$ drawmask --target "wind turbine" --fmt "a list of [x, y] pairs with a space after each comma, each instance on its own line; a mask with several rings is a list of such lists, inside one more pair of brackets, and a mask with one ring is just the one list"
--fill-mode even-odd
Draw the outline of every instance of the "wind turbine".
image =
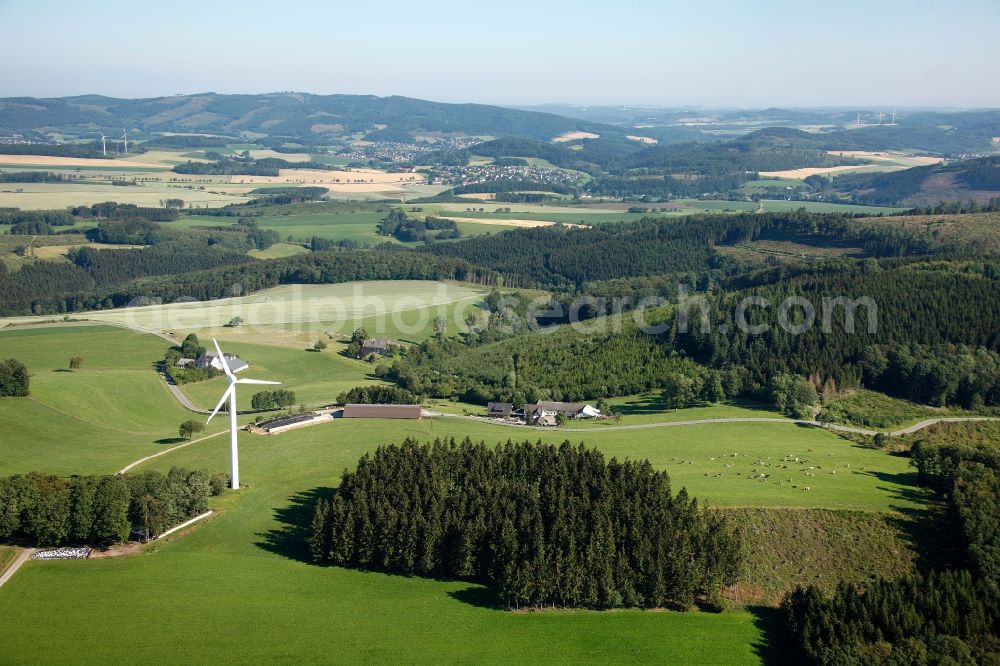
[[238, 451], [237, 441], [236, 402], [236, 384], [277, 385], [281, 382], [267, 381], [244, 378], [238, 379], [229, 368], [228, 363], [217, 342], [214, 338], [213, 340], [215, 348], [228, 381], [228, 387], [215, 408], [207, 420], [208, 423], [219, 411], [228, 399], [229, 403], [231, 458], [231, 486], [233, 490], [239, 489]]
[[121, 137], [124, 142], [124, 151], [126, 155], [128, 151], [128, 145], [127, 140], [128, 134], [125, 128], [124, 123], [123, 125], [123, 133], [122, 137]]
[[106, 144], [106, 139], [107, 137], [103, 134], [102, 130], [100, 133], [101, 137], [102, 151], [104, 157], [107, 157]]

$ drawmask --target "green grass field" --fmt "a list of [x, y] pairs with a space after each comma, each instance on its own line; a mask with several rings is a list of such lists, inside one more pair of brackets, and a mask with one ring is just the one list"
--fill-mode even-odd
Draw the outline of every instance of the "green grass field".
[[764, 212], [779, 212], [794, 211], [803, 208], [808, 212], [823, 213], [847, 213], [851, 214], [858, 213], [869, 215], [887, 214], [904, 210], [904, 208], [884, 206], [872, 206], [818, 202], [791, 201], [763, 200]]
[[[143, 556], [86, 562], [30, 562], [0, 594], [0, 613], [11, 619], [0, 630], [8, 660], [23, 661], [46, 636], [47, 654], [54, 662], [72, 659], [81, 652], [125, 660], [135, 646], [127, 636], [143, 635], [143, 657], [154, 660], [213, 660], [228, 663], [255, 660], [334, 661], [515, 661], [540, 650], [553, 662], [761, 663], [770, 615], [757, 613], [585, 612], [513, 613], [495, 608], [489, 592], [475, 585], [310, 566], [294, 540], [294, 528], [309, 516], [302, 506], [316, 489], [335, 487], [340, 472], [373, 446], [412, 435], [422, 438], [467, 433], [490, 441], [536, 435], [453, 418], [419, 422], [341, 421], [271, 437], [241, 434], [242, 470], [247, 487], [235, 498], [222, 499], [223, 514], [196, 528], [187, 536]], [[825, 432], [775, 425], [690, 427], [586, 436], [610, 455], [639, 457], [651, 454], [658, 466], [667, 465], [675, 482], [714, 504], [770, 503], [757, 482], [731, 480], [726, 491], [697, 472], [708, 464], [670, 466], [671, 451], [692, 459], [720, 448], [777, 452], [790, 447], [896, 467], [885, 453], [857, 449]], [[877, 497], [878, 509], [908, 501], [892, 495], [910, 491], [893, 480], [902, 470], [881, 468], [878, 476], [837, 477], [836, 495], [850, 504]], [[215, 438], [150, 461], [149, 468], [167, 469], [174, 464], [224, 470], [228, 461], [224, 438]], [[790, 497], [799, 503], [814, 499], [829, 504], [830, 496], [802, 493]], [[96, 615], [85, 601], [100, 595], [103, 611]], [[543, 440], [560, 440], [559, 433], [545, 433]], [[150, 599], [155, 597], [157, 613], [148, 613]], [[53, 627], [80, 627], [79, 631], [55, 631]], [[745, 483], [749, 494], [731, 489]]]
[[[181, 422], [195, 416], [176, 403], [152, 367], [169, 345], [159, 338], [109, 326], [60, 326], [48, 328], [31, 328], [0, 331], [0, 356], [18, 358], [31, 372], [31, 396], [27, 398], [7, 398], [0, 400], [0, 420], [5, 430], [0, 448], [0, 474], [40, 470], [64, 475], [111, 472], [132, 461], [178, 443], [177, 428]], [[84, 358], [81, 371], [67, 371], [69, 359], [76, 354]], [[217, 431], [223, 425], [214, 423], [208, 432]]]
[[645, 394], [608, 399], [615, 413], [622, 417], [618, 420], [598, 420], [582, 419], [571, 423], [568, 427], [577, 428], [591, 428], [597, 430], [620, 426], [716, 418], [787, 418], [771, 406], [749, 402], [744, 402], [675, 409], [666, 408], [661, 393], [654, 391]]
[[[390, 336], [402, 342], [422, 341], [432, 332], [434, 316], [444, 316], [448, 322], [448, 335], [464, 330], [463, 317], [467, 311], [480, 312], [478, 307], [487, 291], [475, 285], [442, 283], [429, 281], [371, 281], [320, 285], [288, 285], [260, 291], [248, 296], [202, 302], [189, 302], [85, 313], [86, 319], [174, 333], [182, 337], [193, 331], [204, 336], [216, 335], [220, 340], [290, 346], [302, 350], [330, 332], [336, 338], [348, 336], [359, 326], [364, 326], [371, 336]], [[9, 323], [29, 323], [51, 319], [44, 317], [12, 317], [0, 319], [0, 327]], [[246, 323], [238, 328], [224, 328], [225, 324], [239, 315]], [[331, 350], [343, 348], [335, 340], [331, 340]]]
[[[525, 654], [544, 654], [544, 661], [754, 664], [780, 646], [768, 645], [774, 612], [683, 613], [626, 611], [514, 613], [496, 608], [490, 593], [477, 585], [312, 566], [306, 562], [295, 532], [309, 519], [309, 498], [319, 489], [335, 488], [342, 471], [375, 446], [413, 436], [422, 439], [466, 435], [492, 443], [508, 440], [583, 441], [610, 456], [648, 459], [670, 473], [674, 485], [715, 506], [816, 507], [892, 512], [922, 505], [905, 458], [858, 447], [823, 430], [779, 423], [713, 424], [574, 433], [517, 429], [452, 416], [420, 421], [339, 420], [270, 437], [239, 433], [244, 490], [212, 501], [223, 512], [178, 538], [149, 548], [145, 555], [87, 561], [29, 562], [0, 593], [0, 662], [76, 662], [81, 654], [117, 661], [134, 660], [137, 650], [150, 661], [293, 661], [300, 663], [523, 661]], [[135, 434], [175, 425], [184, 415], [149, 367], [165, 345], [164, 340], [111, 327], [69, 326], [0, 331], [0, 345], [32, 367], [37, 398], [0, 401], [0, 420], [12, 428], [15, 456], [0, 456], [0, 474], [42, 469], [59, 473], [111, 472], [158, 447]], [[256, 364], [246, 375], [279, 378], [301, 395], [323, 395], [364, 380], [366, 364], [280, 346], [229, 343]], [[228, 467], [228, 442], [218, 436], [166, 454], [138, 468], [166, 470], [175, 465], [225, 471]], [[769, 413], [746, 406], [671, 411], [665, 419]], [[657, 414], [655, 395], [618, 401], [636, 424]], [[77, 373], [57, 372], [74, 352], [84, 357], [84, 369]], [[214, 401], [222, 384], [214, 380], [197, 388]], [[753, 468], [772, 474], [768, 481], [750, 480]], [[42, 406], [42, 399], [58, 402], [59, 412]], [[55, 435], [40, 440], [39, 428]]]
[[[372, 210], [370, 205], [367, 210], [314, 213], [295, 213], [287, 215], [268, 215], [255, 218], [256, 222], [263, 228], [277, 231], [283, 239], [291, 238], [300, 242], [308, 242], [313, 236], [333, 241], [354, 241], [363, 246], [372, 246], [387, 242], [399, 243], [395, 238], [377, 235], [377, 226], [387, 213]], [[460, 222], [458, 225], [464, 236], [482, 235], [514, 228], [510, 225]], [[215, 217], [191, 215], [181, 218], [176, 224], [186, 227], [205, 226], [214, 226], [227, 223]], [[271, 258], [288, 255], [266, 251], [261, 253], [251, 253], [259, 258]], [[416, 246], [423, 243], [409, 243]]]
[[216, 187], [208, 185], [214, 191], [187, 188], [179, 185], [162, 182], [123, 187], [97, 182], [79, 182], [75, 183], [33, 183], [15, 184], [7, 183], [0, 186], [0, 207], [16, 207], [24, 210], [47, 209], [59, 209], [74, 205], [88, 205], [108, 201], [136, 204], [142, 206], [158, 206], [160, 201], [167, 198], [182, 198], [188, 205], [205, 206], [222, 206], [246, 201], [250, 199], [234, 192], [219, 194]]
[[[351, 240], [363, 245], [374, 245], [389, 241], [394, 242], [393, 238], [377, 235], [376, 226], [386, 214], [372, 210], [358, 210], [354, 211], [281, 215], [267, 215], [253, 218], [261, 228], [274, 230], [280, 234], [283, 239], [290, 237], [297, 241], [308, 241], [314, 236], [334, 241]], [[182, 217], [176, 224], [184, 227], [205, 226], [213, 226], [234, 222], [225, 218], [191, 215]]]

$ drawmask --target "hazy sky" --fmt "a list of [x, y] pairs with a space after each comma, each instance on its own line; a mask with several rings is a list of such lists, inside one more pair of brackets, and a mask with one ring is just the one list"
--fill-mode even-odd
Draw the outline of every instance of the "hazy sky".
[[141, 97], [210, 91], [244, 93], [290, 90], [320, 93], [397, 94], [436, 100], [516, 104], [552, 103], [735, 106], [1000, 106], [1000, 0], [841, 0], [833, 3], [804, 0], [591, 1], [559, 2], [505, 0], [499, 2], [412, 0], [297, 2], [215, 2], [211, 0], [155, 2], [0, 0], [0, 96], [57, 96], [94, 93], [123, 97]]

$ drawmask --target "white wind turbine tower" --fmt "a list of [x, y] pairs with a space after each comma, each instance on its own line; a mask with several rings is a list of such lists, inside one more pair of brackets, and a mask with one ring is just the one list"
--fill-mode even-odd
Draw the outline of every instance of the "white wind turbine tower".
[[238, 448], [237, 442], [236, 401], [236, 384], [277, 385], [281, 382], [267, 381], [244, 378], [238, 379], [229, 368], [228, 363], [217, 342], [214, 338], [213, 341], [219, 359], [228, 381], [228, 387], [216, 407], [208, 418], [207, 423], [216, 415], [228, 399], [229, 403], [231, 456], [231, 486], [233, 490], [239, 489]]
[[100, 135], [101, 135], [102, 153], [104, 157], [107, 157], [106, 144], [106, 137], [101, 130]]
[[121, 137], [124, 142], [124, 151], [126, 155], [128, 151], [128, 144], [127, 142], [128, 134], [126, 130], [124, 124], [123, 126], [123, 133], [122, 137]]

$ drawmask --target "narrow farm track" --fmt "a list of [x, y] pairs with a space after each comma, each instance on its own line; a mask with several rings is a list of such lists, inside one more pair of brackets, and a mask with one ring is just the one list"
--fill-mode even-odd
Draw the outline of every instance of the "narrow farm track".
[[142, 464], [152, 459], [159, 457], [176, 450], [228, 433], [228, 429], [209, 435], [177, 445], [151, 455], [146, 456], [127, 465], [116, 473], [119, 475], [124, 474], [137, 466]]

